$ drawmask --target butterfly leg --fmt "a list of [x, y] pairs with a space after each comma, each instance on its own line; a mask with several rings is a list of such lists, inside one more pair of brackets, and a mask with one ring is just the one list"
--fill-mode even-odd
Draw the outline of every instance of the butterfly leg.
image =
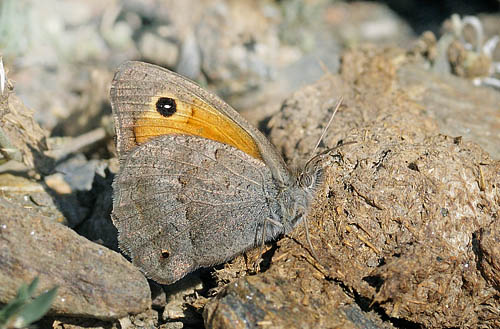
[[308, 222], [307, 218], [304, 218], [303, 220], [305, 228], [306, 236], [306, 240], [310, 249], [311, 254], [315, 260], [319, 263], [320, 263], [319, 258], [317, 255], [310, 239], [310, 236], [308, 226]]
[[283, 228], [283, 224], [281, 223], [277, 220], [270, 217], [269, 217], [264, 220], [262, 232], [259, 243], [260, 245], [260, 250], [258, 254], [258, 258], [254, 261], [254, 269], [253, 269], [256, 273], [260, 271], [260, 264], [263, 260], [262, 255], [263, 255], [265, 251], [264, 250], [266, 241], [267, 229], [268, 224], [270, 224], [280, 228]]

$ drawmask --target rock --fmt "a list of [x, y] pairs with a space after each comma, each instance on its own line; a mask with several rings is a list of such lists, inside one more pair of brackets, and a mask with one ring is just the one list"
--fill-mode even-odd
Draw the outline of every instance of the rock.
[[69, 186], [71, 191], [90, 191], [93, 183], [95, 174], [100, 174], [102, 177], [104, 173], [105, 163], [98, 160], [87, 160], [85, 156], [81, 153], [73, 156], [65, 160], [54, 168], [58, 173], [62, 174], [64, 179]]
[[[129, 318], [131, 322], [131, 324], [130, 328], [142, 328], [153, 329], [158, 328], [158, 314], [155, 310], [150, 309], [146, 311], [145, 312], [134, 315], [130, 315]], [[121, 324], [123, 323], [122, 321]]]
[[181, 48], [178, 62], [177, 62], [175, 71], [180, 74], [188, 78], [193, 80], [200, 79], [201, 69], [201, 56], [199, 47], [196, 39], [194, 33], [185, 33], [187, 34], [184, 39]]
[[88, 209], [80, 204], [76, 199], [76, 195], [59, 195], [40, 183], [21, 176], [4, 173], [0, 175], [0, 191], [2, 191], [2, 198], [0, 198], [0, 203], [5, 207], [13, 211], [18, 208], [30, 213], [34, 216], [36, 215], [41, 216], [47, 220], [65, 225], [70, 227], [74, 227], [82, 222], [82, 221], [88, 213]]
[[[417, 103], [414, 94], [434, 87], [442, 79], [422, 70], [410, 69], [411, 61], [405, 61], [405, 53], [396, 49], [369, 49], [344, 53], [340, 76], [326, 76], [315, 85], [305, 88], [287, 99], [279, 113], [269, 121], [271, 140], [285, 155], [287, 161], [299, 169], [308, 157], [329, 116], [329, 110], [340, 95], [345, 100], [323, 142], [328, 148], [340, 142], [356, 142], [334, 150], [332, 159], [325, 163], [326, 169], [325, 185], [320, 189], [308, 223], [311, 239], [326, 277], [338, 281], [372, 303], [377, 304], [390, 317], [412, 322], [428, 328], [468, 326], [496, 327], [497, 323], [489, 314], [500, 311], [500, 304], [492, 292], [496, 276], [496, 253], [483, 238], [485, 260], [481, 263], [476, 255], [474, 236], [497, 220], [500, 209], [497, 200], [500, 175], [500, 162], [494, 160], [478, 145], [463, 138], [440, 135], [440, 125], [429, 115], [431, 102]], [[298, 227], [292, 235], [294, 239], [282, 239], [270, 265], [286, 272], [295, 272], [297, 267], [306, 266], [304, 261], [292, 268], [280, 258], [307, 258], [304, 228]], [[468, 89], [474, 88], [470, 83], [443, 84], [451, 95], [468, 94], [467, 90], [456, 87], [466, 84]], [[479, 111], [490, 108], [488, 97], [484, 105], [476, 98], [475, 108]], [[410, 89], [401, 81], [401, 75], [421, 88]], [[498, 126], [498, 117], [486, 118], [494, 126]], [[488, 269], [490, 274], [480, 273], [481, 266]], [[441, 94], [435, 93], [433, 100], [440, 101]], [[260, 278], [266, 280], [269, 270]], [[479, 93], [489, 93], [482, 88]]]
[[[66, 140], [62, 137], [60, 141], [66, 145], [50, 145], [57, 151], [58, 147], [67, 147], [67, 142], [76, 144], [83, 138], [88, 138], [89, 141], [86, 146], [85, 150], [90, 150], [100, 140], [94, 140], [90, 142], [94, 137], [91, 131], [105, 126], [105, 116], [110, 114], [110, 110], [108, 106], [109, 84], [113, 76], [109, 69], [104, 69], [99, 67], [83, 72], [80, 77], [83, 80], [71, 82], [72, 86], [82, 95], [73, 103], [71, 108], [65, 109], [72, 113], [65, 113], [58, 121], [51, 131], [52, 136], [72, 136], [73, 139]], [[54, 156], [59, 160], [60, 154]], [[64, 78], [63, 74], [59, 78]]]
[[48, 133], [39, 126], [33, 119], [33, 112], [25, 106], [21, 100], [11, 90], [5, 90], [3, 94], [0, 94], [0, 146], [2, 158], [0, 160], [14, 160], [24, 163], [28, 168], [36, 170], [43, 173], [47, 173], [52, 169], [53, 161], [43, 154], [47, 149], [46, 140]]
[[14, 297], [19, 286], [24, 283], [29, 282], [38, 275], [40, 279], [40, 292], [59, 285], [58, 292], [50, 311], [52, 315], [87, 317], [110, 320], [119, 318], [131, 313], [139, 313], [149, 308], [151, 303], [150, 291], [146, 280], [139, 270], [117, 253], [99, 245], [95, 244], [80, 236], [70, 229], [26, 208], [10, 206], [7, 200], [2, 197], [0, 205], [0, 279], [3, 283], [0, 288], [0, 303], [6, 303]]
[[142, 55], [146, 61], [156, 63], [159, 65], [166, 67], [174, 67], [178, 60], [179, 54], [179, 50], [178, 45], [169, 40], [154, 33], [150, 32], [145, 32], [141, 37], [139, 44], [139, 49]]
[[404, 20], [384, 3], [368, 2], [363, 2], [341, 2], [327, 3], [327, 7], [324, 11], [324, 18], [330, 31], [341, 39], [342, 43], [354, 46], [366, 43], [371, 43], [384, 46], [387, 45], [405, 45], [414, 38], [414, 33], [408, 22]]
[[486, 280], [500, 292], [500, 221], [498, 220], [492, 222], [490, 226], [482, 229], [476, 238], [479, 238], [479, 245], [478, 256], [480, 263], [481, 272]]
[[[67, 329], [116, 329], [120, 328], [118, 324], [106, 322], [101, 320], [96, 319], [74, 318], [68, 318], [60, 317], [56, 319], [46, 317], [36, 324], [38, 324], [40, 328]], [[123, 327], [120, 329], [124, 329]]]
[[498, 104], [500, 104], [500, 94], [493, 89], [485, 87], [475, 87], [470, 81], [450, 75], [434, 73], [423, 70], [419, 64], [410, 64], [402, 67], [398, 70], [398, 82], [402, 88], [406, 89], [409, 97], [414, 101], [422, 105], [429, 117], [434, 119], [438, 126], [441, 133], [453, 136], [461, 136], [465, 139], [474, 141], [480, 145], [495, 159], [500, 159], [500, 135], [498, 131]]
[[[325, 280], [321, 273], [311, 268], [313, 275], [307, 275], [304, 268], [296, 268], [298, 277], [287, 277], [287, 273], [276, 271], [260, 276], [249, 276], [238, 280], [230, 284], [207, 305], [204, 312], [205, 326], [209, 328], [258, 328], [263, 327], [286, 328], [323, 328], [327, 327], [348, 328], [368, 328], [372, 329], [393, 327], [385, 324], [373, 313], [362, 312], [358, 305], [349, 303], [349, 299], [336, 283]], [[299, 265], [298, 262], [293, 261], [289, 266]]]
[[47, 186], [48, 187], [54, 191], [55, 193], [64, 195], [71, 194], [72, 192], [72, 188], [64, 178], [64, 175], [61, 173], [55, 173], [44, 177], [44, 181]]
[[196, 300], [196, 298], [189, 298], [189, 296], [197, 296], [198, 291], [202, 291], [203, 285], [198, 272], [193, 273], [172, 285], [163, 286], [167, 297], [166, 304], [162, 315], [163, 321], [173, 324], [176, 323], [180, 324], [196, 326], [200, 324], [200, 315], [193, 310], [195, 307], [194, 305], [188, 306], [189, 305], [188, 301]]

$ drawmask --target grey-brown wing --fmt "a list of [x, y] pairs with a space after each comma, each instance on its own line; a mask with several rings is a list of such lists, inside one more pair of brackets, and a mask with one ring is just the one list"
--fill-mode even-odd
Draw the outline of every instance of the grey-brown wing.
[[143, 62], [127, 61], [120, 65], [113, 80], [110, 93], [117, 138], [116, 142], [119, 158], [123, 161], [129, 151], [137, 145], [133, 131], [131, 127], [135, 125], [134, 121], [137, 114], [147, 111], [152, 98], [161, 96], [166, 92], [176, 95], [182, 102], [191, 103], [193, 97], [197, 101], [191, 104], [198, 107], [205, 105], [215, 109], [223, 114], [245, 130], [257, 143], [264, 161], [271, 170], [275, 178], [283, 184], [291, 180], [290, 174], [281, 156], [266, 138], [254, 127], [250, 124], [230, 106], [215, 95], [207, 91], [188, 79], [161, 67]]
[[269, 169], [260, 161], [231, 146], [195, 136], [180, 136], [170, 135], [158, 138], [136, 148], [128, 156], [114, 182], [114, 193], [113, 220], [119, 231], [120, 247], [131, 256], [133, 263], [143, 269], [147, 276], [161, 283], [172, 283], [196, 268], [221, 263], [255, 245], [260, 239], [264, 222], [280, 212], [275, 201], [278, 191]]

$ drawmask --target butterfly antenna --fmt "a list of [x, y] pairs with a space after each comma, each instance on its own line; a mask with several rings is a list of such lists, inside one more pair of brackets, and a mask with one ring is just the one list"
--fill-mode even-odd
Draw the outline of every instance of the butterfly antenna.
[[[313, 155], [318, 148], [332, 122], [335, 115], [339, 109], [342, 104], [343, 100], [343, 96], [341, 96], [338, 101], [332, 114], [326, 126], [323, 130], [311, 154], [310, 159], [306, 163], [304, 168], [307, 168], [311, 162], [325, 154], [326, 154], [337, 148], [342, 145], [335, 146], [337, 147], [330, 148], [314, 156]], [[320, 261], [316, 253], [311, 241], [309, 231], [307, 217], [304, 221], [305, 228], [306, 238], [311, 254], [318, 264], [320, 264], [325, 267]]]
[[343, 97], [341, 96], [336, 106], [334, 111], [329, 120], [327, 125], [326, 126], [323, 130], [321, 135], [316, 144], [311, 154], [311, 158], [314, 153], [315, 153], [327, 131], [332, 122], [335, 115], [342, 104], [343, 100]]
[[316, 261], [321, 264], [312, 244], [311, 239], [310, 241], [310, 236], [308, 226], [308, 222], [306, 218], [304, 221], [306, 236], [306, 240], [310, 249], [311, 254]]

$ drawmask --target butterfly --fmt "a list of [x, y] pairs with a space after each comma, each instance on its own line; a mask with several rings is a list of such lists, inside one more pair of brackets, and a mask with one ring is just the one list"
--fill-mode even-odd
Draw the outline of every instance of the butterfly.
[[222, 263], [251, 248], [290, 232], [305, 219], [323, 171], [318, 161], [310, 160], [299, 175], [293, 175], [273, 145], [262, 134], [226, 103], [188, 79], [161, 67], [141, 62], [129, 61], [119, 67], [113, 79], [110, 94], [116, 133], [116, 146], [121, 169], [113, 181], [113, 204], [112, 219], [119, 232], [119, 246], [144, 273], [148, 277], [160, 283], [171, 284], [200, 267], [207, 267]]

